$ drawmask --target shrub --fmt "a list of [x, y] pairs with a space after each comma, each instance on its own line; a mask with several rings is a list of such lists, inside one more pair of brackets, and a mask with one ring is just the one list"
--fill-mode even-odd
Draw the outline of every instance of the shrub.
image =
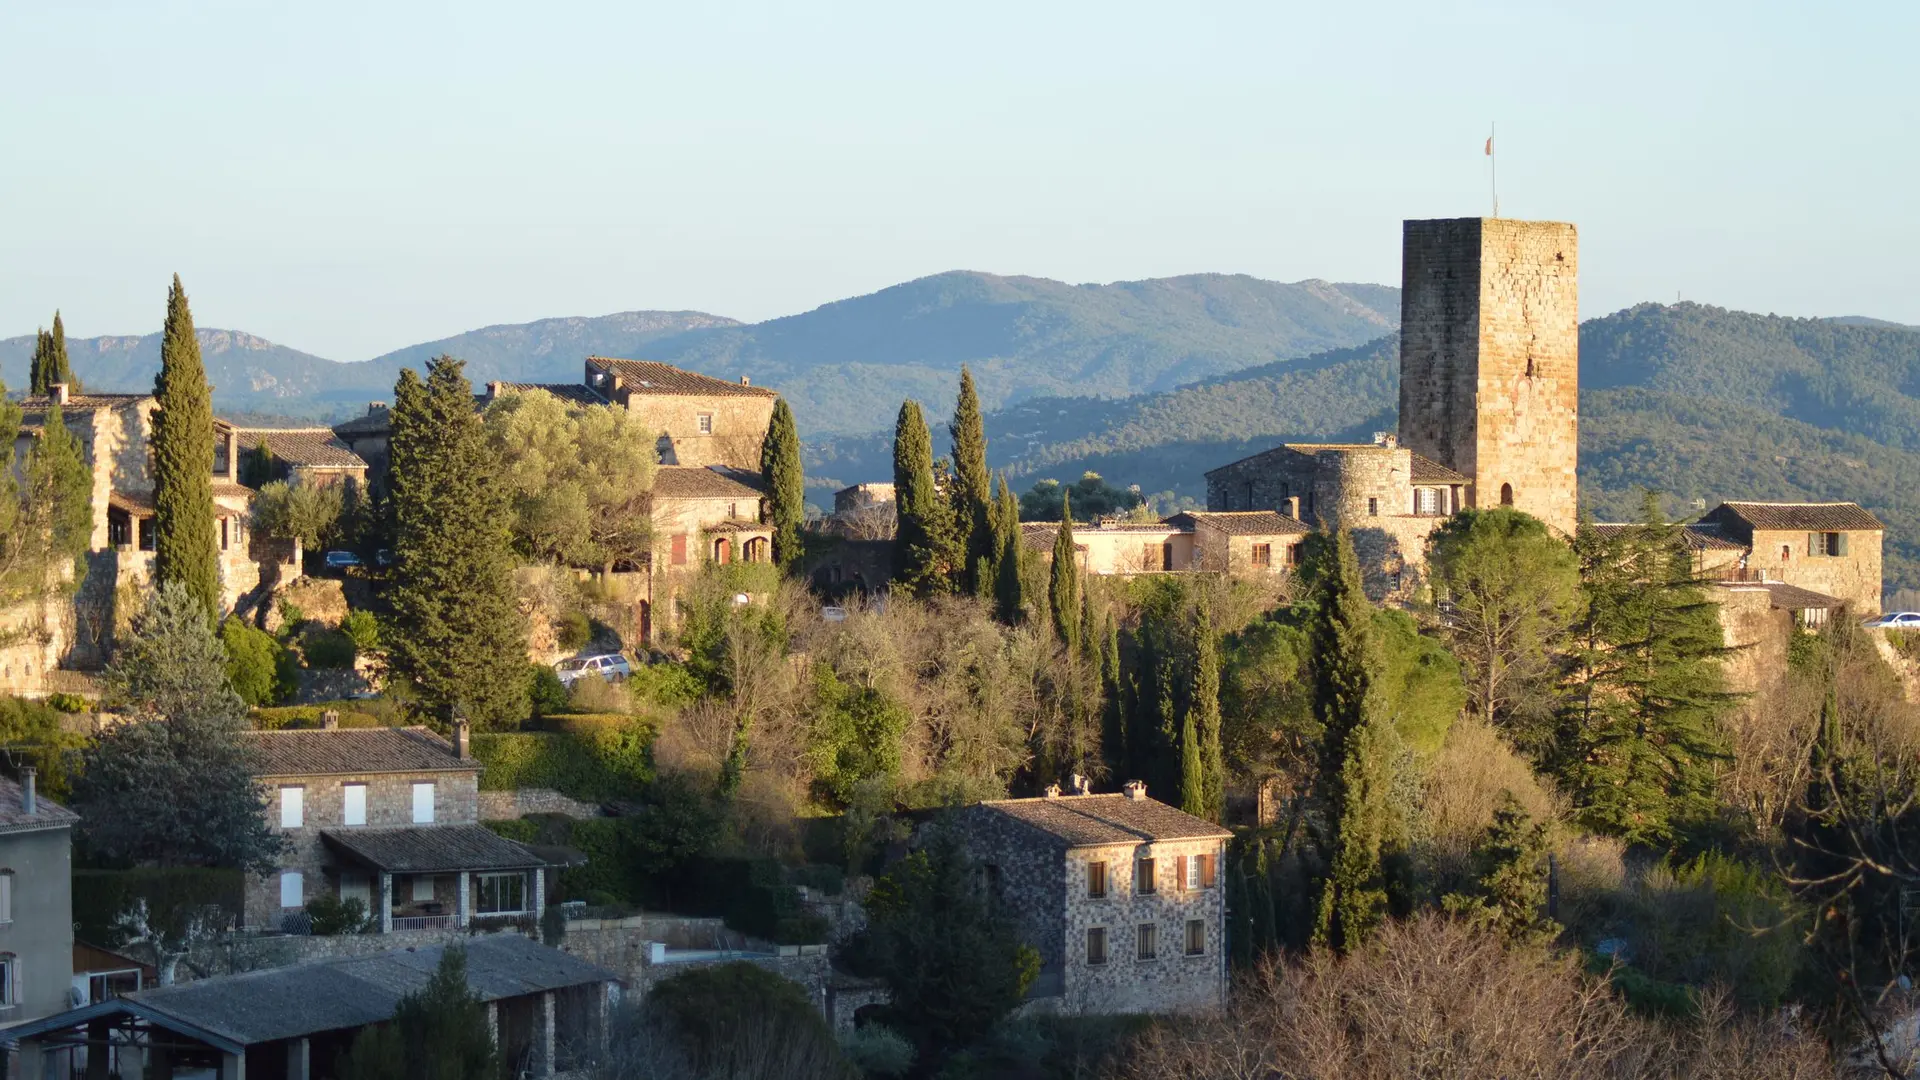
[[621, 686], [609, 683], [596, 674], [589, 674], [575, 681], [570, 694], [570, 711], [582, 713], [609, 713], [624, 714], [631, 712], [631, 699], [627, 691]]
[[280, 633], [284, 637], [291, 637], [306, 620], [304, 610], [298, 605], [284, 598], [278, 602], [276, 609], [282, 624]]
[[302, 640], [302, 652], [309, 667], [317, 669], [341, 669], [353, 667], [357, 648], [351, 637], [341, 631], [320, 628], [307, 630]]
[[91, 711], [91, 703], [80, 695], [66, 692], [57, 692], [49, 695], [46, 699], [47, 706], [58, 712], [66, 714], [77, 714]]
[[361, 653], [372, 653], [380, 647], [381, 632], [378, 618], [371, 611], [361, 610], [354, 610], [349, 612], [341, 622], [339, 629], [353, 644], [356, 650]]
[[879, 1024], [870, 1024], [843, 1035], [840, 1040], [841, 1050], [847, 1059], [867, 1077], [900, 1077], [906, 1075], [916, 1057], [912, 1043], [896, 1032]]
[[570, 652], [578, 650], [587, 645], [592, 638], [592, 625], [585, 613], [576, 610], [564, 613], [555, 623], [556, 640], [559, 648]]
[[471, 736], [472, 755], [486, 767], [479, 784], [483, 790], [512, 790], [523, 787], [548, 787], [577, 799], [592, 801], [636, 799], [643, 795], [653, 774], [650, 728], [625, 716], [603, 716], [554, 718], [565, 723], [564, 730], [545, 732], [481, 733]]
[[800, 985], [754, 964], [738, 961], [682, 973], [659, 982], [647, 996], [646, 1011], [667, 1029], [701, 1076], [737, 1077], [746, 1080], [839, 1080], [853, 1075], [823, 1018]]
[[646, 702], [663, 707], [674, 708], [690, 704], [699, 699], [703, 688], [699, 679], [685, 664], [671, 663], [655, 663], [637, 667], [625, 684], [630, 697], [637, 703]]
[[529, 666], [529, 698], [531, 715], [536, 719], [566, 711], [570, 706], [570, 697], [567, 689], [552, 669], [542, 665], [534, 664]]
[[248, 625], [238, 618], [229, 618], [220, 627], [220, 637], [227, 654], [227, 673], [235, 692], [250, 706], [268, 705], [287, 696], [293, 687], [282, 681], [284, 647], [270, 634]]
[[52, 703], [9, 697], [0, 699], [0, 745], [7, 747], [14, 766], [33, 765], [38, 771], [40, 789], [48, 798], [64, 802], [70, 795], [80, 751], [87, 743], [86, 737], [62, 728], [61, 714]]
[[318, 704], [256, 708], [249, 711], [253, 727], [258, 730], [271, 730], [316, 728], [321, 725], [323, 712], [332, 711], [337, 712], [339, 725], [344, 728], [366, 728], [389, 726], [382, 716], [364, 709], [370, 702], [330, 702]]
[[369, 927], [369, 920], [365, 903], [357, 897], [344, 899], [329, 894], [321, 893], [308, 902], [305, 909], [310, 919], [312, 935], [329, 936], [365, 933]]

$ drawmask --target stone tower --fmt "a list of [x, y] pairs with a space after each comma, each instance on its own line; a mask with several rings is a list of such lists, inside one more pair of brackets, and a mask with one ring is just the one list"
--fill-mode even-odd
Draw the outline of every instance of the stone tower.
[[1571, 535], [1577, 521], [1577, 400], [1578, 370], [1577, 232], [1567, 223], [1469, 218], [1404, 222], [1399, 445], [1474, 478], [1471, 500], [1479, 508], [1510, 504]]

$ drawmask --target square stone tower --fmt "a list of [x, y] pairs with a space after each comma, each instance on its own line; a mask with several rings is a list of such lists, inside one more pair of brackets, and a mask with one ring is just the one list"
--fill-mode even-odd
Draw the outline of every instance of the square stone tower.
[[1571, 535], [1577, 518], [1578, 341], [1577, 232], [1571, 223], [1469, 218], [1404, 222], [1399, 445], [1474, 478], [1471, 500], [1479, 508], [1510, 504]]

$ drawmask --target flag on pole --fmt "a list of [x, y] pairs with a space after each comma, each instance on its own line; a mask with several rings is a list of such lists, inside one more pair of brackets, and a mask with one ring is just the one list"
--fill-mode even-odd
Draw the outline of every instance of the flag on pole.
[[1493, 156], [1493, 137], [1490, 135], [1487, 139], [1485, 145], [1485, 156]]

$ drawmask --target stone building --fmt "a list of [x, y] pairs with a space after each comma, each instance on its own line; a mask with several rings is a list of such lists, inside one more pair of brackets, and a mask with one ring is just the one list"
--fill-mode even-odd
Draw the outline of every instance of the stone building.
[[1843, 601], [1854, 615], [1867, 616], [1881, 611], [1884, 524], [1863, 508], [1851, 502], [1792, 503], [1764, 502], [1725, 502], [1703, 516], [1701, 523], [1745, 550], [1737, 565], [1748, 580], [1781, 582]]
[[[270, 429], [235, 429], [241, 461], [240, 475], [255, 486], [273, 481], [285, 481], [298, 485], [343, 485], [355, 492], [364, 492], [369, 464], [330, 428]], [[262, 475], [248, 476], [250, 460], [265, 468]]]
[[27, 766], [16, 780], [0, 776], [0, 1029], [55, 1013], [67, 1007], [72, 979], [73, 941], [71, 835], [79, 816], [37, 794], [35, 771]]
[[[1300, 522], [1269, 510], [1224, 512], [1188, 511], [1154, 522], [1103, 521], [1073, 525], [1073, 537], [1082, 572], [1098, 575], [1126, 575], [1167, 572], [1209, 572], [1242, 575], [1282, 575], [1299, 563], [1300, 544], [1310, 530]], [[1051, 554], [1059, 528], [1058, 522], [1025, 522], [1021, 524], [1023, 542], [1027, 549], [1045, 558]]]
[[718, 466], [707, 467], [662, 465], [656, 468], [648, 505], [653, 531], [653, 549], [644, 569], [644, 596], [640, 598], [642, 641], [653, 642], [657, 631], [667, 629], [676, 615], [675, 601], [688, 579], [706, 565], [740, 562], [770, 563], [773, 527], [761, 521], [762, 495], [760, 475]]
[[544, 908], [545, 861], [527, 849], [479, 825], [477, 789], [481, 764], [468, 756], [466, 725], [459, 723], [451, 744], [424, 728], [311, 729], [246, 732], [245, 737], [256, 757], [256, 778], [269, 794], [269, 825], [289, 843], [274, 874], [248, 878], [243, 925], [256, 930], [301, 929], [305, 905], [318, 894], [361, 899], [380, 931], [462, 928], [477, 920], [534, 917]]
[[752, 386], [745, 375], [736, 383], [653, 362], [588, 356], [585, 362], [585, 385], [612, 402], [641, 415], [648, 428], [659, 433], [659, 459], [662, 464], [688, 466], [718, 465], [743, 470], [759, 470], [761, 446], [770, 424], [776, 393], [769, 389]]
[[982, 871], [989, 901], [1014, 915], [1023, 941], [1040, 951], [1042, 973], [1028, 996], [1040, 1007], [1075, 1013], [1175, 1012], [1218, 1008], [1227, 991], [1226, 902], [1221, 872], [1229, 831], [1147, 797], [1143, 783], [1132, 782], [1122, 794], [1081, 794], [992, 801], [965, 808], [955, 821], [966, 848]]

